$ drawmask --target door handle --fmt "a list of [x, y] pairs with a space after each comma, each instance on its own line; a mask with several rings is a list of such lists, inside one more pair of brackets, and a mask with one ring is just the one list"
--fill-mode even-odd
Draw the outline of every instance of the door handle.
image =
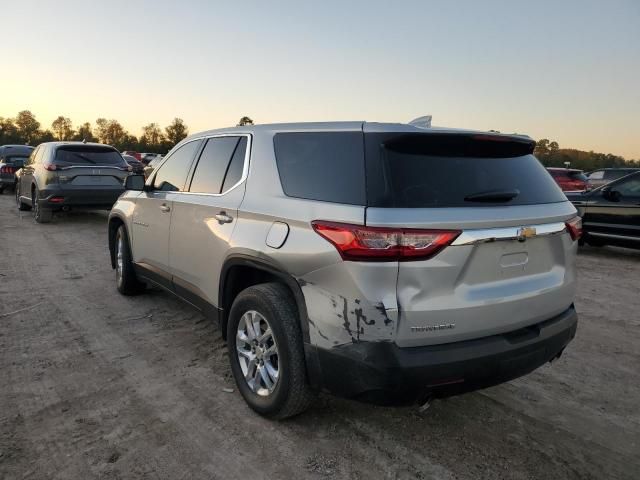
[[164, 213], [168, 213], [171, 210], [169, 206], [165, 204], [163, 204], [160, 206], [160, 210]]
[[233, 220], [232, 216], [227, 215], [224, 211], [217, 214], [215, 216], [216, 220], [221, 224], [227, 223], [231, 223]]

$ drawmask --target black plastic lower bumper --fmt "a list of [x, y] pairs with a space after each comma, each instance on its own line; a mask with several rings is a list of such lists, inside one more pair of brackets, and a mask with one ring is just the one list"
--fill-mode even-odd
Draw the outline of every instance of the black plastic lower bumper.
[[59, 210], [65, 207], [82, 208], [110, 209], [124, 191], [123, 187], [115, 188], [77, 188], [55, 189], [49, 188], [41, 192], [40, 207], [55, 210]]
[[577, 315], [573, 306], [560, 315], [532, 326], [508, 333], [472, 340], [432, 346], [401, 348], [390, 342], [363, 342], [346, 345], [327, 350], [307, 345], [306, 353], [311, 384], [336, 395], [382, 404], [403, 404], [420, 402], [429, 397], [445, 397], [491, 386], [525, 375], [558, 356], [575, 335], [577, 327]]

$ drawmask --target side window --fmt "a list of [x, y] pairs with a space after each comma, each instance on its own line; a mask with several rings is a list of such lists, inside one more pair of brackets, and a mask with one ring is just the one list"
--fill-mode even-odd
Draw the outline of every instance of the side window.
[[171, 191], [175, 192], [182, 191], [193, 159], [201, 144], [201, 140], [196, 140], [185, 144], [171, 154], [157, 172], [154, 179], [153, 184], [154, 189], [162, 191]]
[[604, 178], [604, 171], [594, 171], [596, 172], [592, 172], [589, 176], [589, 178], [595, 180], [599, 180]]
[[25, 165], [33, 165], [35, 162], [35, 157], [38, 153], [41, 147], [38, 147], [32, 151], [29, 157], [25, 163]]
[[623, 197], [640, 197], [640, 176], [636, 174], [633, 178], [622, 181], [616, 185], [612, 189], [619, 192]]
[[225, 137], [215, 137], [208, 140], [206, 145], [203, 150], [197, 165], [190, 188], [190, 192], [201, 193], [219, 194], [223, 191], [222, 187], [225, 182], [225, 177], [230, 167], [230, 163], [236, 152], [239, 148], [239, 145], [243, 139], [246, 146], [246, 137], [227, 136]]
[[242, 137], [237, 146], [227, 170], [221, 192], [226, 192], [241, 180], [244, 167], [247, 145], [247, 137]]

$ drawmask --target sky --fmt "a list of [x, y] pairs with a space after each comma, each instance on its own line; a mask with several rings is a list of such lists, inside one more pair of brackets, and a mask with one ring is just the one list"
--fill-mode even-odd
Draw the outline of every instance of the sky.
[[233, 125], [246, 114], [259, 123], [299, 121], [357, 120], [405, 123], [416, 117], [431, 113], [434, 125], [522, 133], [558, 141], [561, 147], [608, 152], [640, 160], [640, 0], [434, 1], [276, 1], [245, 0], [241, 2], [191, 1], [58, 1], [0, 0], [2, 41], [0, 51], [0, 116], [10, 117], [27, 108], [47, 127], [59, 114], [71, 118], [75, 125], [101, 117], [117, 119], [136, 136], [144, 125], [154, 121], [165, 127], [174, 117], [182, 117], [192, 132]]

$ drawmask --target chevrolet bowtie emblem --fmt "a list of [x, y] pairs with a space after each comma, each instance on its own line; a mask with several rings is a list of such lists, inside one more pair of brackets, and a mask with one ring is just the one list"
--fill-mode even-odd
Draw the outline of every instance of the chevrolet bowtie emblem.
[[536, 229], [533, 227], [523, 227], [519, 229], [517, 233], [517, 237], [518, 241], [522, 242], [526, 241], [527, 238], [531, 238], [535, 236], [536, 236]]

